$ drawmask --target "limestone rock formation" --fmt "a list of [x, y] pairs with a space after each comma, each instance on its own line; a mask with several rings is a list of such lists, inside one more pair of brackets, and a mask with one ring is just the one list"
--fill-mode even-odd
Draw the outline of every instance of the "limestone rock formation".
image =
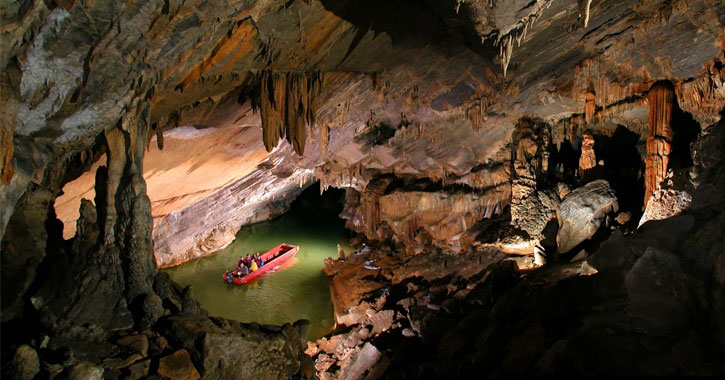
[[[35, 366], [9, 365], [19, 347], [28, 346], [38, 354], [41, 378], [162, 377], [160, 361], [188, 351], [184, 376], [209, 378], [314, 376], [315, 368], [324, 377], [508, 377], [528, 374], [601, 375], [721, 375], [725, 325], [723, 252], [722, 120], [725, 103], [724, 8], [720, 0], [655, 1], [522, 0], [397, 2], [336, 0], [286, 1], [55, 1], [25, 0], [0, 3], [0, 108], [0, 258], [2, 265], [3, 379], [34, 372]], [[328, 262], [336, 319], [345, 327], [316, 345], [315, 365], [302, 352], [303, 325], [255, 326], [209, 317], [188, 289], [181, 289], [156, 269], [211, 254], [230, 242], [241, 225], [277, 216], [301, 190], [318, 180], [322, 191], [331, 186], [348, 189], [347, 223], [375, 248]], [[656, 191], [685, 191], [692, 199], [681, 214], [643, 224], [638, 230], [602, 231], [597, 252], [585, 254], [585, 262], [563, 263], [549, 257], [545, 266], [531, 270], [551, 246], [558, 209], [560, 251], [591, 236], [615, 194], [634, 221]], [[610, 185], [590, 207], [575, 199], [588, 187], [574, 188], [581, 155], [585, 169], [595, 165]], [[668, 188], [669, 171], [688, 174], [688, 188]], [[251, 367], [239, 372], [236, 351], [251, 357]], [[575, 229], [569, 220], [582, 206], [587, 215]], [[581, 144], [587, 129], [598, 144]], [[673, 208], [659, 192], [654, 203]], [[76, 225], [64, 236], [62, 223]]]
[[[191, 361], [197, 365], [200, 373], [206, 378], [213, 379], [232, 378], [237, 379], [262, 378], [288, 378], [294, 375], [300, 370], [306, 338], [303, 333], [305, 322], [293, 325], [288, 324], [281, 327], [271, 326], [248, 325], [233, 321], [192, 315], [170, 317], [161, 322], [161, 330], [171, 343], [186, 349], [178, 351], [169, 360], [184, 360], [186, 350], [191, 352]], [[167, 370], [178, 371], [180, 366], [170, 364]], [[190, 376], [195, 372], [195, 368], [187, 366]], [[161, 375], [170, 376], [160, 372]]]
[[650, 135], [647, 140], [647, 151], [645, 181], [645, 203], [646, 205], [653, 192], [657, 189], [667, 173], [673, 135], [671, 123], [675, 98], [671, 84], [664, 82], [658, 82], [653, 85], [648, 94], [648, 98], [650, 118]]
[[579, 168], [578, 168], [580, 180], [583, 184], [589, 181], [593, 174], [593, 170], [597, 165], [597, 161], [594, 149], [594, 138], [590, 133], [584, 132], [581, 147], [581, 155], [579, 159]]
[[556, 239], [559, 253], [566, 253], [580, 243], [592, 237], [597, 232], [609, 213], [618, 211], [617, 198], [606, 180], [596, 180], [589, 183], [568, 193], [562, 200], [557, 211], [557, 218], [559, 222], [559, 228]]

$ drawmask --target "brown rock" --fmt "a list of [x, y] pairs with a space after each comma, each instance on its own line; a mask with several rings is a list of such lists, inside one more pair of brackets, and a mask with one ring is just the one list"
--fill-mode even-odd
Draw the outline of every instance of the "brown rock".
[[672, 217], [681, 213], [689, 208], [692, 201], [692, 197], [688, 192], [671, 189], [657, 189], [648, 200], [643, 214], [639, 222], [639, 226], [651, 220], [660, 220]]
[[69, 369], [65, 371], [69, 380], [101, 380], [103, 377], [104, 369], [92, 363], [88, 362], [82, 362], [75, 365]]
[[646, 205], [653, 192], [657, 189], [666, 176], [667, 172], [673, 134], [671, 125], [675, 98], [674, 90], [670, 82], [661, 81], [655, 83], [650, 90], [648, 94], [649, 114], [649, 131], [650, 135], [647, 139], [647, 151], [645, 163], [646, 168], [645, 173], [645, 195], [644, 204]]
[[129, 372], [127, 376], [124, 377], [124, 380], [136, 380], [143, 377], [147, 375], [149, 371], [151, 363], [151, 359], [146, 359], [133, 364], [127, 367], [126, 370]]
[[131, 335], [120, 338], [117, 342], [118, 345], [128, 348], [144, 357], [148, 356], [149, 342], [148, 337], [142, 334], [138, 334], [136, 335]]
[[584, 183], [591, 179], [593, 169], [597, 166], [597, 162], [594, 150], [594, 145], [595, 143], [594, 138], [591, 133], [585, 132], [583, 135], [583, 139], [581, 149], [581, 155], [579, 161], [579, 177], [581, 182]]
[[16, 376], [16, 379], [21, 380], [31, 380], [37, 375], [40, 370], [40, 365], [37, 352], [31, 347], [27, 345], [20, 345], [16, 351], [13, 359], [13, 363]]
[[181, 349], [168, 356], [164, 357], [159, 360], [159, 364], [158, 373], [163, 376], [170, 378], [172, 380], [196, 380], [200, 378], [200, 375], [194, 366], [187, 351], [185, 349]]
[[103, 361], [103, 367], [110, 370], [114, 370], [126, 367], [144, 358], [141, 354], [134, 354], [130, 356], [123, 358], [110, 358]]
[[365, 374], [371, 367], [377, 363], [381, 356], [381, 354], [374, 345], [368, 342], [367, 341], [359, 351], [355, 352], [346, 360], [341, 365], [341, 371], [340, 378], [342, 379], [357, 380], [362, 379]]

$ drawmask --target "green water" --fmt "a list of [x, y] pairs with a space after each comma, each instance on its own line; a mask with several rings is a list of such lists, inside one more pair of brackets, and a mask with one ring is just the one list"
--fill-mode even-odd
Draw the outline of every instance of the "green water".
[[[308, 339], [315, 340], [328, 332], [333, 327], [334, 321], [329, 289], [329, 280], [322, 271], [324, 258], [337, 256], [337, 243], [347, 252], [351, 250], [347, 242], [349, 236], [342, 220], [337, 217], [340, 208], [339, 195], [320, 197], [318, 188], [314, 185], [301, 195], [287, 214], [272, 220], [244, 227], [239, 231], [234, 242], [225, 249], [211, 256], [193, 261], [174, 268], [166, 269], [171, 278], [182, 286], [193, 285], [195, 298], [213, 315], [244, 322], [254, 322], [277, 325], [302, 319], [311, 320], [311, 327]], [[240, 255], [257, 252], [263, 253], [281, 243], [286, 243], [300, 246], [298, 254], [280, 268], [266, 273], [250, 283], [242, 285], [231, 285], [222, 280], [222, 274], [228, 269], [235, 267]]]

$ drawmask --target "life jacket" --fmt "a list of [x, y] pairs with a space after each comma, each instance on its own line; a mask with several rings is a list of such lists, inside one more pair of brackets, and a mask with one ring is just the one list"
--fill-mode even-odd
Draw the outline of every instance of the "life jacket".
[[258, 269], [257, 263], [253, 261], [252, 262], [252, 263], [249, 270], [254, 271]]

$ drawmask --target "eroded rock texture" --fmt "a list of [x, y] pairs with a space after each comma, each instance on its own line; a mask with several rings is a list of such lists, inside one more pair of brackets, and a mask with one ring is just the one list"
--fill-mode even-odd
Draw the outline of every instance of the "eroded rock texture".
[[[718, 374], [723, 330], [721, 230], [720, 120], [725, 103], [725, 7], [717, 0], [669, 1], [504, 0], [482, 1], [217, 1], [146, 0], [129, 2], [24, 0], [0, 4], [0, 90], [0, 227], [2, 270], [3, 369], [33, 373], [32, 354], [23, 348], [24, 365], [5, 366], [23, 344], [38, 352], [42, 376], [132, 378], [170, 374], [178, 366], [186, 377], [315, 376], [298, 352], [301, 329], [246, 326], [207, 317], [189, 294], [158, 275], [156, 266], [171, 266], [209, 254], [228, 244], [240, 226], [279, 215], [300, 190], [318, 180], [322, 191], [329, 186], [347, 188], [347, 225], [387, 249], [384, 266], [354, 258], [332, 286], [335, 299], [346, 293], [346, 278], [376, 283], [336, 303], [340, 323], [347, 320], [351, 351], [318, 345], [316, 371], [325, 376], [500, 376], [528, 373], [615, 374]], [[646, 223], [630, 239], [618, 232], [583, 244], [587, 265], [553, 266], [531, 281], [515, 270], [539, 266], [557, 247], [558, 212], [594, 178], [607, 181], [623, 212], [610, 227], [632, 232], [644, 206], [654, 215], [659, 205], [672, 212], [668, 198], [654, 191], [684, 191], [692, 198], [676, 218]], [[218, 337], [276, 365], [229, 374], [233, 356], [217, 362], [209, 355]], [[130, 353], [115, 339], [141, 334], [157, 347]], [[395, 353], [408, 351], [420, 346], [422, 365], [400, 361]], [[505, 250], [517, 264], [487, 269]], [[226, 169], [215, 157], [238, 170], [214, 178], [213, 171]], [[595, 273], [599, 274], [551, 282], [550, 277]], [[668, 169], [687, 186], [668, 184]], [[602, 357], [596, 347], [605, 347], [619, 356]], [[65, 235], [60, 221], [77, 226]], [[653, 295], [654, 284], [664, 284], [662, 295]], [[388, 290], [394, 307], [379, 297]]]

